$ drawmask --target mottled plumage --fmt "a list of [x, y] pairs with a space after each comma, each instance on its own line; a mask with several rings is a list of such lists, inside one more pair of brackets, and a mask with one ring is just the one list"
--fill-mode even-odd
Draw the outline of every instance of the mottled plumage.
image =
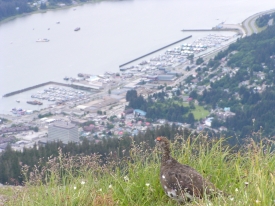
[[183, 202], [191, 200], [195, 197], [201, 198], [205, 194], [210, 195], [214, 195], [217, 191], [214, 185], [210, 182], [203, 178], [201, 174], [191, 167], [187, 165], [180, 164], [180, 163], [170, 156], [170, 147], [169, 140], [164, 137], [157, 137], [155, 141], [157, 145], [161, 148], [162, 152], [162, 156], [160, 174], [160, 181], [163, 188], [166, 194], [171, 198], [179, 202]]

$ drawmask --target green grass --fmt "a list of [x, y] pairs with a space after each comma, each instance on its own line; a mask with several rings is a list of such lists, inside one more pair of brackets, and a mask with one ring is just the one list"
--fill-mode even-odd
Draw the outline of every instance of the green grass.
[[[30, 179], [26, 182], [26, 186], [12, 194], [5, 194], [10, 199], [4, 204], [14, 206], [19, 205], [23, 206], [50, 205], [66, 205], [70, 206], [83, 205], [122, 205], [124, 206], [177, 205], [175, 201], [169, 199], [164, 193], [160, 185], [159, 178], [160, 159], [158, 151], [148, 149], [145, 144], [137, 145], [133, 144], [130, 154], [130, 158], [123, 158], [118, 161], [115, 156], [111, 156], [107, 164], [102, 165], [96, 156], [71, 158], [61, 154], [58, 159], [50, 159], [47, 167], [49, 171], [42, 174], [38, 172]], [[201, 135], [185, 139], [181, 137], [175, 137], [181, 140], [171, 144], [173, 156], [182, 163], [190, 165], [196, 169], [207, 178], [216, 185], [216, 187], [230, 195], [230, 197], [218, 196], [211, 199], [206, 198], [185, 204], [188, 205], [228, 205], [237, 206], [252, 205], [270, 206], [275, 205], [275, 158], [269, 147], [251, 142], [242, 149], [237, 152], [233, 152], [224, 143], [224, 139], [208, 140], [207, 136]], [[41, 180], [47, 178], [47, 183], [42, 183]], [[61, 177], [61, 173], [66, 174]]]
[[[199, 119], [204, 118], [208, 116], [210, 112], [207, 110], [203, 108], [205, 107], [197, 105], [196, 104], [195, 109], [191, 110], [191, 113], [193, 113], [194, 117], [196, 120], [201, 120]], [[189, 104], [184, 102], [183, 104], [182, 102], [183, 106], [188, 107], [189, 107]]]
[[255, 22], [255, 26], [256, 28], [258, 33], [259, 33], [265, 30], [265, 28], [266, 30], [268, 26], [260, 27], [259, 28]]
[[204, 118], [208, 116], [209, 115], [209, 111], [204, 109], [204, 107], [202, 106], [196, 105], [195, 108], [195, 110], [192, 110], [192, 112], [194, 116], [195, 119], [198, 120], [202, 118]]

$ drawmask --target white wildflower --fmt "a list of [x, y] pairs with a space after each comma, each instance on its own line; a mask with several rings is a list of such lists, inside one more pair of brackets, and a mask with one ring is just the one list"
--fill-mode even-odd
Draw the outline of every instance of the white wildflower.
[[102, 190], [102, 188], [99, 188], [101, 189], [97, 190], [101, 192]]
[[124, 179], [127, 183], [129, 180], [128, 176], [124, 176]]
[[77, 187], [75, 186], [73, 188], [75, 191]]
[[261, 200], [260, 202], [257, 198], [256, 203], [257, 204], [261, 202]]
[[247, 186], [249, 183], [250, 182], [245, 182], [243, 183]]
[[232, 201], [235, 199], [232, 197], [229, 198], [231, 202]]
[[148, 183], [144, 184], [148, 187], [151, 185]]
[[84, 185], [85, 183], [85, 181], [81, 181], [81, 184]]
[[235, 192], [238, 192], [239, 191], [237, 187], [235, 190]]
[[111, 183], [109, 186], [109, 189], [113, 188], [112, 187]]

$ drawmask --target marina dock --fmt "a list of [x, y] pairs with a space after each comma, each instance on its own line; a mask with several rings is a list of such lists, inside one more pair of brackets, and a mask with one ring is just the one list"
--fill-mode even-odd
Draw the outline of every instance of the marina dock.
[[50, 85], [56, 85], [70, 87], [78, 89], [84, 89], [89, 90], [93, 88], [87, 86], [86, 88], [85, 85], [80, 85], [82, 86], [78, 85], [62, 83], [51, 81], [48, 82], [42, 83], [43, 84], [38, 84], [34, 86], [28, 87], [23, 89], [8, 93], [4, 95], [3, 96], [3, 97], [7, 97], [18, 94], [24, 92], [34, 89], [45, 86]]
[[131, 63], [147, 56], [157, 52], [161, 50], [171, 46], [187, 39], [191, 38], [193, 36], [191, 35], [189, 36], [188, 36], [182, 39], [177, 41], [165, 46], [151, 52], [139, 57], [125, 63], [121, 65], [119, 65], [120, 71], [126, 71], [124, 70], [126, 69], [120, 68], [127, 65]]

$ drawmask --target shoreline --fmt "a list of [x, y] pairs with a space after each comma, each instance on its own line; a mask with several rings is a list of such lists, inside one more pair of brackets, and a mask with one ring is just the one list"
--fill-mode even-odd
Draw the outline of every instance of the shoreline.
[[102, 2], [107, 0], [90, 0], [92, 1], [83, 2], [79, 2], [76, 4], [62, 6], [58, 6], [58, 5], [48, 9], [42, 10], [39, 9], [29, 13], [24, 13], [19, 15], [13, 16], [8, 17], [2, 20], [0, 20], [0, 25], [16, 19], [19, 18], [35, 14], [42, 13], [47, 13], [47, 11], [51, 11], [67, 9], [84, 5], [85, 4], [93, 3], [97, 3]]
[[[99, 3], [107, 0], [91, 0], [93, 1], [79, 3], [66, 6], [58, 7], [60, 6], [51, 9], [41, 10], [35, 11], [30, 13], [18, 15], [16, 16], [10, 17], [1, 21], [0, 20], [0, 25], [7, 22], [15, 19], [19, 17], [23, 17], [29, 15], [31, 15], [37, 13], [45, 13], [48, 11], [49, 11], [73, 8], [79, 6], [81, 6], [88, 3]], [[246, 24], [245, 26], [244, 22], [248, 22], [249, 23], [248, 26], [252, 23], [256, 23], [254, 22], [256, 21], [252, 22], [261, 15], [268, 13], [274, 12], [275, 10], [275, 9], [270, 9], [268, 10], [256, 13], [245, 19], [242, 23], [240, 27], [244, 28], [244, 30], [247, 31]], [[210, 51], [200, 56], [210, 55], [211, 54], [222, 50], [225, 48], [219, 48], [215, 51]], [[126, 63], [127, 64], [131, 62], [135, 61], [141, 58], [141, 57], [139, 58], [137, 58], [131, 61]], [[247, 32], [245, 32], [242, 38], [248, 35]], [[124, 63], [123, 65], [119, 65], [119, 69], [122, 66], [126, 65]], [[232, 42], [227, 45], [228, 46], [235, 42]], [[142, 57], [143, 57], [147, 55], [143, 55]], [[116, 1], [118, 0], [114, 0]], [[119, 73], [119, 70], [118, 71]]]

